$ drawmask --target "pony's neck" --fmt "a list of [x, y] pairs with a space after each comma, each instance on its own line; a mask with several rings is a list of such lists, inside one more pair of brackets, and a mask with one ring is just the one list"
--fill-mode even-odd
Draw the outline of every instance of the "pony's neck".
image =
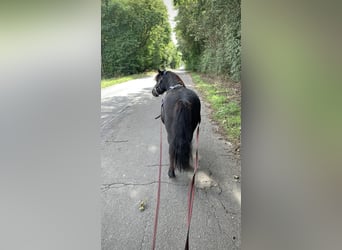
[[177, 75], [172, 72], [167, 72], [168, 75], [169, 73], [168, 82], [168, 89], [170, 89], [177, 88], [181, 86], [185, 87], [185, 85], [181, 78]]

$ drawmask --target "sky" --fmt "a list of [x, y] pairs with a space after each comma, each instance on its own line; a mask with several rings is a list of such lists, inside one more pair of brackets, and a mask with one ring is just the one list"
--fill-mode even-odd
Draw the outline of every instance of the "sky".
[[177, 14], [177, 10], [174, 9], [173, 4], [173, 0], [163, 0], [163, 1], [167, 8], [169, 17], [169, 21], [171, 25], [172, 31], [171, 37], [174, 43], [177, 44], [177, 42], [175, 34], [173, 31], [175, 27], [176, 23], [175, 23], [174, 19]]

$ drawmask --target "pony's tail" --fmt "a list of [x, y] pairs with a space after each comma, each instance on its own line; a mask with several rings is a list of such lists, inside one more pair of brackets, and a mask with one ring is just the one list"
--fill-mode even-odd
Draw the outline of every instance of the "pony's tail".
[[174, 158], [175, 165], [180, 171], [185, 170], [190, 168], [190, 162], [192, 158], [192, 142], [193, 132], [191, 128], [191, 110], [190, 103], [185, 101], [180, 101], [176, 102], [174, 125], [173, 127], [175, 136], [172, 141], [170, 147], [171, 154], [173, 154]]

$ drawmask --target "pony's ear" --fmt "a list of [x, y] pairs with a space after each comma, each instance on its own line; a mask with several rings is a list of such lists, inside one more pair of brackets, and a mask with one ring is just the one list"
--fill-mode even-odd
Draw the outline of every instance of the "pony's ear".
[[162, 72], [159, 68], [158, 70], [158, 74], [161, 74]]

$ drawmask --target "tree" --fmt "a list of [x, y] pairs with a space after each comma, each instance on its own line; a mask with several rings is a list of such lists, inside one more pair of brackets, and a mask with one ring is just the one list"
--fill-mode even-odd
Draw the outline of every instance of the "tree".
[[155, 69], [161, 66], [170, 66], [168, 45], [171, 41], [170, 37], [171, 29], [167, 19], [167, 9], [161, 0], [117, 0], [107, 1], [103, 0], [102, 3], [102, 63], [102, 75], [104, 78], [141, 72], [150, 69]]
[[211, 74], [227, 76], [236, 81], [240, 81], [241, 65], [240, 53], [241, 49], [241, 5], [240, 0], [173, 0], [178, 9], [177, 24], [176, 28], [177, 34], [177, 38], [179, 42], [179, 48], [183, 55], [183, 58], [186, 63], [187, 68]]

